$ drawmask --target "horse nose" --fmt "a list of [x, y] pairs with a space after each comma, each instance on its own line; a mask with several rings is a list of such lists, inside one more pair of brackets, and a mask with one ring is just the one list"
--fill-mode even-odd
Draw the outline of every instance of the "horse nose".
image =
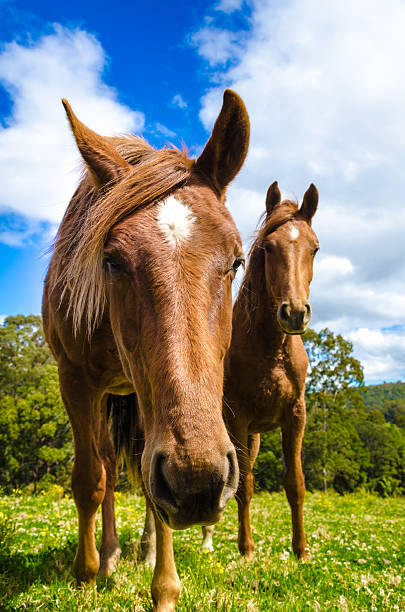
[[149, 482], [152, 500], [159, 515], [170, 527], [180, 529], [193, 524], [210, 524], [217, 521], [226, 504], [235, 493], [238, 483], [239, 473], [235, 449], [231, 447], [217, 464], [211, 464], [201, 465], [201, 461], [193, 468], [192, 462], [185, 468], [180, 468], [167, 453], [155, 452], [152, 459]]
[[307, 302], [302, 305], [295, 305], [286, 301], [281, 304], [278, 311], [278, 317], [279, 323], [283, 331], [287, 333], [303, 333], [305, 330], [312, 316], [312, 312], [310, 304]]

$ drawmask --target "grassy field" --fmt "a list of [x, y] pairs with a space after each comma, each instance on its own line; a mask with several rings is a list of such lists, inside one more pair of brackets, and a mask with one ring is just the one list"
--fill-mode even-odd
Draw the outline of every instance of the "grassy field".
[[[311, 610], [405, 610], [405, 578], [401, 579], [404, 563], [405, 539], [405, 506], [403, 498], [382, 499], [366, 494], [356, 494], [344, 496], [316, 494], [307, 494], [306, 509], [306, 531], [311, 553], [308, 563], [296, 563], [290, 549], [290, 517], [288, 507], [283, 494], [263, 494], [255, 496], [252, 506], [252, 519], [256, 550], [255, 560], [250, 563], [241, 561], [237, 550], [236, 519], [236, 503], [232, 501], [215, 533], [215, 553], [200, 552], [201, 534], [198, 528], [174, 533], [177, 569], [184, 587], [176, 610], [183, 611], [222, 610], [226, 611]], [[144, 503], [141, 497], [117, 494], [118, 523], [123, 554], [119, 569], [111, 579], [99, 583], [97, 588], [76, 589], [71, 573], [76, 541], [77, 521], [73, 500], [66, 498], [58, 499], [54, 493], [28, 498], [16, 492], [13, 496], [0, 498], [0, 610], [148, 611], [152, 609], [150, 595], [151, 571], [137, 563], [137, 549], [143, 525]]]

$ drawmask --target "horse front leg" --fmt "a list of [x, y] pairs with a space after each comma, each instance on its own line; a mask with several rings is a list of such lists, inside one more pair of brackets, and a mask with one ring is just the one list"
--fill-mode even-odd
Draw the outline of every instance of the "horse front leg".
[[214, 525], [209, 525], [211, 526], [202, 526], [202, 536], [203, 534], [202, 550], [206, 552], [210, 552], [214, 551], [213, 541]]
[[68, 412], [73, 434], [75, 454], [72, 475], [72, 488], [74, 500], [78, 511], [79, 533], [78, 546], [73, 568], [78, 583], [95, 583], [99, 567], [99, 555], [95, 545], [95, 523], [97, 510], [104, 498], [106, 487], [106, 472], [98, 448], [98, 438], [100, 422], [101, 396], [88, 388], [85, 377], [79, 368], [64, 364], [60, 370], [60, 384], [63, 401]]
[[282, 425], [282, 443], [285, 466], [285, 472], [283, 482], [289, 504], [291, 508], [292, 528], [292, 545], [293, 551], [298, 559], [305, 560], [307, 547], [304, 528], [303, 511], [305, 492], [305, 482], [302, 467], [301, 457], [302, 443], [305, 427], [305, 403], [303, 400], [293, 407], [292, 415]]
[[156, 563], [152, 581], [151, 591], [155, 612], [173, 612], [181, 591], [181, 584], [175, 566], [172, 538], [172, 531], [166, 524], [162, 522], [154, 511], [154, 515], [156, 530]]
[[155, 519], [151, 503], [146, 496], [146, 504], [145, 523], [143, 533], [141, 539], [141, 556], [140, 554], [141, 561], [145, 562], [147, 566], [153, 569], [156, 563], [156, 536]]
[[260, 434], [245, 435], [245, 443], [238, 441], [236, 447], [238, 458], [240, 474], [239, 484], [236, 496], [238, 507], [239, 528], [238, 539], [238, 544], [239, 550], [242, 556], [249, 560], [253, 558], [254, 550], [254, 543], [251, 531], [250, 516], [250, 503], [254, 493], [254, 483], [253, 466], [259, 450], [260, 444]]
[[100, 551], [101, 555], [99, 574], [106, 577], [110, 576], [114, 571], [118, 565], [121, 553], [121, 549], [118, 538], [116, 528], [114, 501], [114, 490], [117, 476], [116, 459], [115, 451], [110, 436], [108, 428], [106, 407], [107, 395], [103, 399], [103, 407], [101, 415], [100, 441], [99, 446], [100, 452], [106, 472], [106, 489], [104, 498], [102, 502], [102, 542]]

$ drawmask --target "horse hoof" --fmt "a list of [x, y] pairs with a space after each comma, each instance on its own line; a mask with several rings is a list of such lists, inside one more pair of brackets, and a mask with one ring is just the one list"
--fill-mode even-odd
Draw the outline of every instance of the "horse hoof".
[[156, 562], [156, 554], [154, 553], [148, 553], [143, 559], [142, 557], [142, 562], [149, 568], [153, 570], [155, 568]]
[[153, 611], [156, 612], [174, 612], [175, 610], [175, 603], [169, 602], [171, 603], [165, 602], [166, 603], [161, 602], [163, 603], [159, 603], [153, 607]]
[[242, 559], [248, 562], [252, 561], [254, 557], [254, 551], [252, 550], [253, 551], [248, 551], [243, 554], [242, 555]]
[[296, 556], [298, 561], [301, 562], [306, 562], [307, 560], [307, 551], [305, 550], [299, 553], [295, 553]]
[[151, 591], [153, 603], [153, 608], [154, 612], [174, 612], [176, 604], [179, 598], [181, 590], [181, 585], [180, 581], [172, 580], [168, 579], [167, 582], [157, 585], [152, 583], [152, 587]]
[[99, 575], [106, 578], [110, 577], [117, 567], [120, 559], [121, 552], [121, 548], [118, 546], [109, 553], [102, 552], [101, 560], [100, 565], [99, 571]]
[[149, 543], [141, 543], [141, 548], [139, 560], [144, 563], [149, 569], [154, 569], [156, 564], [156, 548], [154, 543], [147, 542]]
[[89, 556], [85, 559], [83, 555], [76, 554], [75, 560], [73, 562], [73, 570], [78, 586], [88, 584], [92, 586], [96, 584], [98, 569], [100, 565], [100, 557], [96, 548], [91, 557]]
[[76, 579], [77, 585], [81, 587], [91, 586], [91, 587], [96, 585], [97, 577], [97, 572], [80, 570], [74, 567], [73, 572]]
[[253, 559], [254, 555], [254, 545], [246, 545], [244, 546], [239, 546], [239, 551], [243, 559], [247, 561], [251, 561]]
[[309, 548], [305, 543], [304, 546], [300, 545], [294, 546], [294, 543], [292, 547], [294, 553], [299, 562], [304, 562], [307, 560], [307, 556], [309, 552]]

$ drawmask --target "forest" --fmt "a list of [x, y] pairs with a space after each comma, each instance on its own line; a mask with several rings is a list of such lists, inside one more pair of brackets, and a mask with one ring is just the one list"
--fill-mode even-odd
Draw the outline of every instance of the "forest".
[[[367, 386], [363, 385], [363, 369], [360, 362], [354, 358], [352, 344], [340, 336], [326, 329], [317, 332], [309, 329], [303, 338], [310, 360], [306, 391], [307, 423], [303, 449], [303, 462], [307, 489], [311, 491], [332, 489], [341, 494], [361, 489], [377, 493], [384, 497], [405, 492], [405, 383], [401, 382]], [[0, 327], [0, 487], [5, 495], [21, 489], [36, 493], [56, 484], [69, 491], [73, 452], [73, 446], [69, 422], [59, 394], [57, 368], [43, 337], [40, 316], [8, 316]], [[280, 432], [276, 430], [262, 436], [260, 452], [255, 465], [256, 489], [276, 492], [282, 489], [283, 463], [281, 449]], [[125, 489], [129, 485], [123, 470], [117, 488]]]

